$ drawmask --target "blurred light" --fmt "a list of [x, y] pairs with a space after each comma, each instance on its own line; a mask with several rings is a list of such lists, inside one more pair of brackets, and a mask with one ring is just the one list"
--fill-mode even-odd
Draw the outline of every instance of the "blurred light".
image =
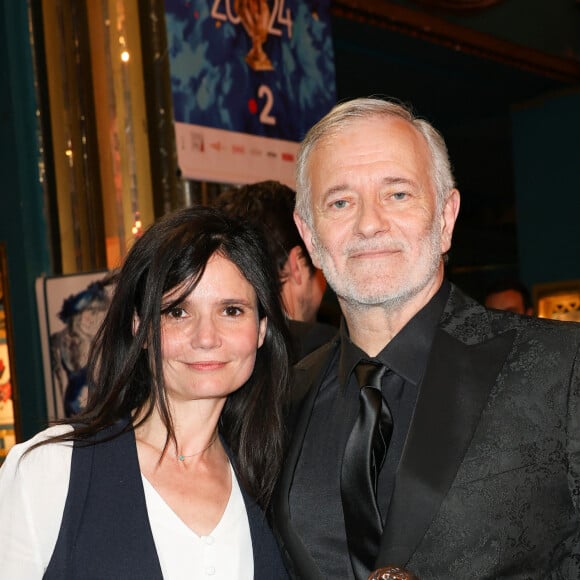
[[133, 226], [131, 231], [134, 237], [138, 237], [141, 235], [142, 231], [142, 222], [139, 215], [139, 212], [136, 212]]

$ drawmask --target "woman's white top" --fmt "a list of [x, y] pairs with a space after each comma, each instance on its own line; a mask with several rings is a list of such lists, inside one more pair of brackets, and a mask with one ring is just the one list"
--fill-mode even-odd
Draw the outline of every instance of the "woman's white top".
[[[56, 544], [62, 520], [68, 489], [73, 448], [71, 443], [48, 444], [34, 450], [20, 461], [25, 450], [38, 441], [70, 430], [71, 426], [56, 426], [43, 431], [30, 440], [12, 447], [0, 471], [0, 580], [30, 580], [41, 579], [49, 563]], [[253, 555], [249, 524], [242, 493], [232, 468], [232, 488], [229, 500], [221, 519], [213, 531], [208, 536], [198, 536], [178, 517], [148, 481], [143, 478], [148, 515], [163, 576], [167, 580], [195, 579], [224, 580], [253, 578]]]

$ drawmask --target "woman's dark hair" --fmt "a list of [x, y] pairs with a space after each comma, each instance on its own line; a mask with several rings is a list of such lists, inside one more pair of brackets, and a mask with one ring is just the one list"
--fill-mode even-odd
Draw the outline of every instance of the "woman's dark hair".
[[[257, 354], [255, 366], [251, 376], [241, 388], [229, 395], [221, 415], [219, 429], [226, 442], [235, 455], [242, 483], [263, 508], [267, 506], [281, 464], [283, 445], [283, 410], [289, 382], [288, 331], [277, 291], [278, 277], [267, 254], [262, 236], [257, 230], [213, 208], [197, 206], [176, 211], [154, 224], [135, 242], [116, 277], [114, 293], [106, 317], [96, 337], [88, 360], [89, 399], [85, 410], [68, 421], [75, 424], [75, 432], [55, 439], [86, 440], [98, 432], [137, 411], [140, 423], [127, 427], [132, 429], [146, 419], [156, 406], [168, 431], [167, 443], [176, 437], [166, 396], [162, 369], [160, 320], [162, 312], [162, 297], [170, 291], [180, 287], [171, 304], [163, 304], [163, 311], [168, 311], [183, 300], [197, 285], [211, 256], [218, 254], [234, 263], [256, 291], [259, 318], [267, 317], [268, 323], [265, 339]], [[139, 320], [138, 329], [134, 331], [135, 314]]]

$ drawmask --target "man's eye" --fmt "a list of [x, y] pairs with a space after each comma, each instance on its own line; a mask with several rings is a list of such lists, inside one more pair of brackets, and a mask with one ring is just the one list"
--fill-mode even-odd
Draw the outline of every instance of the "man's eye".
[[224, 309], [224, 313], [228, 316], [232, 316], [233, 317], [241, 315], [243, 312], [242, 308], [241, 308], [237, 306], [228, 306]]
[[406, 198], [407, 197], [407, 193], [405, 192], [397, 192], [392, 195], [392, 197], [396, 200], [402, 200]]
[[338, 208], [336, 209], [341, 209], [347, 206], [347, 201], [342, 199], [334, 201], [331, 203], [331, 207]]

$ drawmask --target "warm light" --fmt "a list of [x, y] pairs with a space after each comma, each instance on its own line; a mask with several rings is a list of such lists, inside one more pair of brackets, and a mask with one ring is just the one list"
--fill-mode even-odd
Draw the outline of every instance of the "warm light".
[[121, 60], [124, 62], [128, 62], [130, 58], [130, 56], [129, 52], [125, 50], [121, 54]]
[[139, 215], [139, 212], [136, 212], [133, 226], [131, 231], [134, 237], [138, 237], [141, 235], [142, 231], [142, 222]]

